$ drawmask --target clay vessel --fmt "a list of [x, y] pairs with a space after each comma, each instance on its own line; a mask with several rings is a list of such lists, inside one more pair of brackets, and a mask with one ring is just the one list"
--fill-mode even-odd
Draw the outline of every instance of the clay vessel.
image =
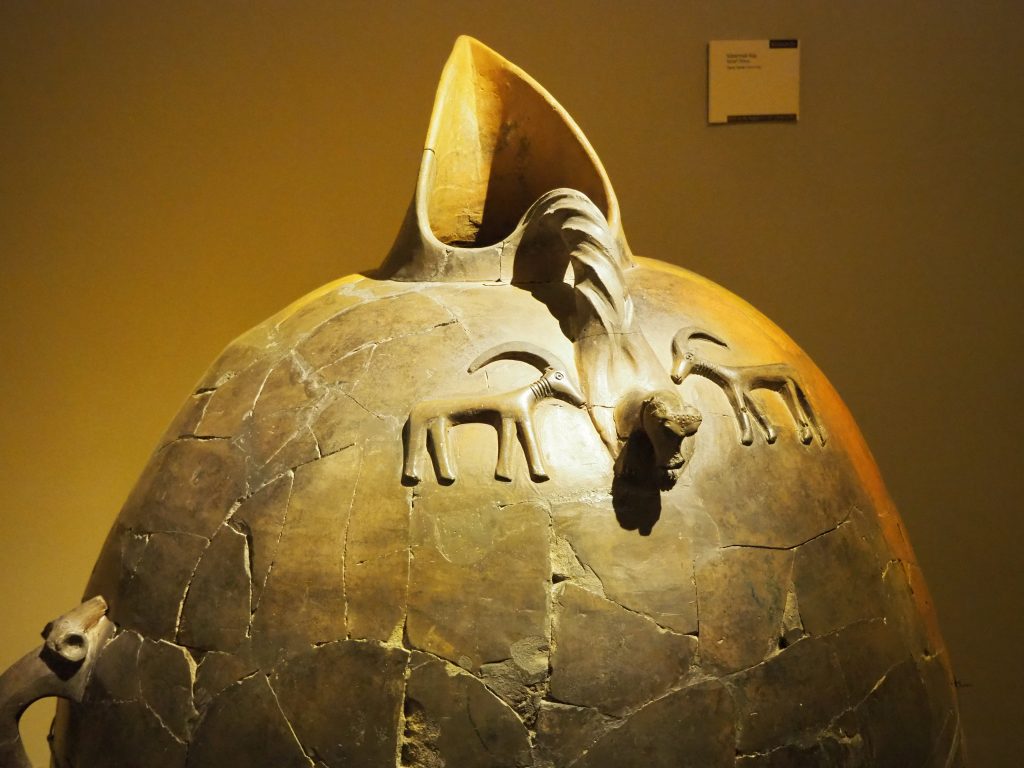
[[87, 603], [48, 629], [47, 642], [0, 678], [0, 766], [26, 765], [15, 724], [28, 700], [61, 696], [53, 734], [53, 764], [61, 768], [144, 765], [150, 768], [237, 766], [419, 767], [956, 766], [963, 760], [954, 683], [925, 585], [896, 511], [851, 416], [823, 375], [782, 331], [740, 298], [690, 272], [630, 253], [614, 192], [594, 151], [565, 111], [528, 75], [472, 39], [460, 38], [443, 73], [412, 206], [394, 247], [376, 274], [348, 276], [297, 302], [231, 344], [200, 381], [160, 444], [113, 526], [86, 591]]

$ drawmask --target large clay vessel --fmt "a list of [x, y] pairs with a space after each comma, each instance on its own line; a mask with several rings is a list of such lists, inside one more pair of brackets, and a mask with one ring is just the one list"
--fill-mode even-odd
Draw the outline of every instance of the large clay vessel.
[[394, 247], [377, 274], [346, 277], [297, 302], [231, 344], [203, 378], [169, 429], [112, 528], [80, 607], [52, 625], [45, 644], [0, 677], [0, 766], [26, 765], [15, 726], [25, 703], [46, 694], [62, 697], [53, 731], [53, 763], [61, 768], [258, 766], [417, 767], [954, 766], [963, 762], [956, 698], [949, 663], [911, 547], [856, 425], [825, 377], [781, 330], [742, 300], [694, 274], [629, 252], [614, 192], [594, 151], [561, 107], [525, 73], [473, 40], [461, 38], [444, 70], [412, 206]]

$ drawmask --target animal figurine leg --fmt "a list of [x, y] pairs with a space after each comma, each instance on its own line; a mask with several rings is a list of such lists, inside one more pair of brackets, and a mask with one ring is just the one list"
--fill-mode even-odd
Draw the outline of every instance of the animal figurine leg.
[[495, 473], [495, 477], [500, 480], [510, 481], [512, 477], [512, 457], [517, 434], [516, 419], [509, 417], [502, 417], [499, 438], [497, 462]]
[[824, 446], [827, 441], [827, 434], [817, 418], [814, 410], [806, 394], [798, 381], [794, 379], [793, 384], [795, 392], [795, 399], [809, 425], [811, 431], [816, 434], [821, 445]]
[[549, 479], [541, 459], [541, 454], [531, 419], [527, 416], [519, 422], [519, 434], [531, 474], [538, 479]]
[[754, 398], [750, 392], [744, 392], [743, 398], [749, 412], [754, 418], [761, 430], [768, 444], [774, 444], [777, 437], [777, 431], [775, 427], [768, 419], [763, 408]]
[[407, 440], [405, 448], [403, 471], [403, 476], [414, 482], [418, 482], [422, 479], [421, 470], [427, 449], [426, 445], [427, 435], [425, 422], [414, 413], [407, 422]]
[[828, 439], [828, 433], [817, 418], [816, 414], [805, 393], [798, 386], [798, 402], [800, 402], [807, 416], [811, 428], [816, 434], [819, 441], [820, 445], [824, 446]]
[[440, 415], [430, 422], [429, 432], [437, 463], [439, 478], [449, 482], [454, 482], [456, 478], [450, 454], [448, 435], [449, 419]]
[[798, 427], [799, 438], [804, 445], [808, 444], [813, 440], [813, 435], [809, 420], [799, 399], [797, 386], [792, 378], [787, 377], [776, 390], [785, 402]]
[[753, 440], [752, 430], [745, 402], [745, 395], [738, 387], [730, 386], [723, 389], [733, 409], [740, 429], [741, 437], [741, 443], [748, 446], [752, 444]]

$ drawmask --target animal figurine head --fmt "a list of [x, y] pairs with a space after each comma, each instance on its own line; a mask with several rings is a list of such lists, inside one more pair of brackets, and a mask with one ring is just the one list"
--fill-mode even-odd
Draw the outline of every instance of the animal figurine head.
[[672, 359], [671, 378], [678, 385], [691, 373], [696, 360], [695, 354], [690, 347], [690, 343], [693, 339], [708, 341], [728, 349], [728, 344], [719, 338], [708, 332], [697, 328], [688, 327], [680, 330], [675, 334], [671, 343]]
[[657, 390], [645, 398], [641, 411], [641, 425], [652, 446], [657, 480], [662, 490], [669, 490], [674, 486], [691, 451], [692, 442], [685, 439], [695, 435], [703, 419], [697, 409], [685, 403], [677, 392], [670, 390]]
[[107, 612], [107, 603], [102, 597], [96, 596], [85, 602], [75, 609], [47, 624], [42, 633], [45, 647], [53, 657], [74, 664], [83, 661], [89, 653], [89, 647], [94, 628]]
[[542, 373], [542, 377], [530, 385], [537, 400], [554, 397], [580, 407], [586, 404], [583, 394], [568, 373], [568, 367], [554, 354], [534, 344], [519, 341], [502, 344], [491, 348], [483, 353], [472, 362], [468, 368], [468, 372], [472, 373], [493, 362], [506, 359], [517, 360], [533, 365]]

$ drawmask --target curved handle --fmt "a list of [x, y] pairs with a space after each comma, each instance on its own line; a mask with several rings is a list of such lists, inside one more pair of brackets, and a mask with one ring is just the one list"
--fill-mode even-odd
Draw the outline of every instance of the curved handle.
[[20, 736], [19, 721], [26, 709], [37, 700], [49, 697], [60, 697], [80, 702], [99, 652], [114, 631], [114, 625], [106, 618], [107, 602], [97, 595], [49, 624], [43, 630], [44, 643], [26, 655], [0, 675], [0, 768], [32, 768]]

